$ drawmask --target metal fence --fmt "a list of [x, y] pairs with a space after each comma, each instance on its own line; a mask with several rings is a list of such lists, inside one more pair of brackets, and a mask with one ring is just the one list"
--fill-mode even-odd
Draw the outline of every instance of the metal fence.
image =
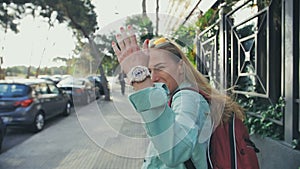
[[[283, 118], [279, 119], [270, 119], [275, 123], [284, 128], [284, 140], [289, 143], [296, 139], [299, 139], [300, 124], [299, 109], [299, 63], [295, 65], [294, 61], [299, 61], [299, 38], [296, 44], [291, 44], [297, 47], [293, 51], [295, 52], [292, 61], [287, 60], [286, 51], [287, 44], [286, 43], [287, 30], [285, 13], [288, 9], [289, 1], [279, 0], [273, 0], [266, 6], [262, 6], [249, 1], [239, 4], [238, 3], [228, 12], [223, 12], [229, 8], [223, 5], [219, 12], [219, 19], [212, 25], [200, 33], [197, 39], [197, 56], [196, 60], [198, 70], [206, 76], [215, 87], [220, 89], [234, 86], [233, 93], [246, 98], [254, 98], [258, 102], [273, 105], [277, 103], [280, 97], [284, 97], [286, 104]], [[291, 91], [288, 85], [289, 79], [287, 79], [287, 64], [291, 64], [294, 70], [293, 74], [288, 77], [293, 79], [293, 90]], [[293, 13], [293, 29], [298, 28], [295, 32], [299, 37], [299, 10], [294, 11], [298, 11], [298, 15]], [[291, 99], [289, 93], [286, 92], [287, 88], [289, 92], [295, 93]], [[299, 2], [294, 0], [293, 3], [299, 6]]]

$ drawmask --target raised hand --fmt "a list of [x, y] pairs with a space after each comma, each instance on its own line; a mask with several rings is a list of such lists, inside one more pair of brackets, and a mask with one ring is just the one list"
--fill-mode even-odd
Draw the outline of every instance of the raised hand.
[[142, 49], [138, 45], [135, 33], [133, 30], [132, 26], [129, 25], [126, 31], [123, 27], [119, 28], [121, 33], [116, 35], [117, 43], [116, 42], [112, 42], [112, 47], [114, 51], [118, 58], [118, 60], [121, 65], [123, 71], [127, 74], [131, 69], [132, 68], [136, 66], [144, 66], [148, 67], [149, 58], [148, 51], [148, 45], [149, 41], [148, 39], [144, 41]]

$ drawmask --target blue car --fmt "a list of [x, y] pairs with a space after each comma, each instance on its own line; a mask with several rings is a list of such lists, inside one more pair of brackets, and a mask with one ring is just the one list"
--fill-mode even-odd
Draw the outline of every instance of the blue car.
[[69, 96], [58, 88], [54, 83], [46, 80], [40, 79], [17, 79], [15, 80], [0, 80], [0, 117], [2, 117], [4, 123], [8, 126], [30, 126], [34, 132], [40, 132], [44, 127], [45, 121], [51, 118], [60, 114], [67, 116], [71, 113], [71, 102]]

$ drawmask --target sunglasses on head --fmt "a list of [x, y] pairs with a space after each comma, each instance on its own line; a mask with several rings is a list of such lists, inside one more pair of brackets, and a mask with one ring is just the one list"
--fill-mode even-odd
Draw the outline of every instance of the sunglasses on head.
[[[176, 46], [176, 45], [171, 42], [168, 38], [162, 37], [160, 38], [151, 40], [149, 44], [150, 44], [149, 47], [152, 48], [160, 48], [164, 47], [169, 46], [172, 48], [173, 48], [175, 49], [168, 51], [170, 52], [176, 55], [176, 57], [177, 55], [179, 59], [181, 59], [181, 55]], [[167, 48], [166, 50], [168, 50]]]
[[160, 38], [151, 40], [150, 43], [149, 47], [152, 48], [157, 48], [162, 47], [168, 44], [172, 44], [169, 40], [169, 39], [162, 37]]

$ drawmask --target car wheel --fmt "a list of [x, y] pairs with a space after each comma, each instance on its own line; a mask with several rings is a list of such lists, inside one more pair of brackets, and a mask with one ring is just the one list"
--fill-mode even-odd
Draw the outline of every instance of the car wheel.
[[40, 112], [36, 114], [33, 124], [33, 130], [34, 132], [38, 132], [42, 130], [43, 130], [45, 123], [44, 115]]
[[65, 109], [63, 113], [64, 116], [69, 116], [71, 114], [71, 110], [72, 106], [70, 102], [67, 102]]

